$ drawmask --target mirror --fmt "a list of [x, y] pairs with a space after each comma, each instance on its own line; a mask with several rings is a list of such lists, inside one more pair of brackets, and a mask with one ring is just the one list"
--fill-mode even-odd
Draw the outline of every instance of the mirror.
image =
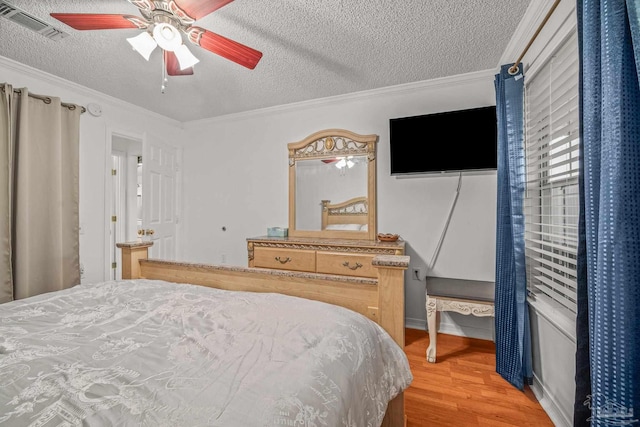
[[302, 141], [288, 144], [289, 154], [289, 236], [305, 237], [346, 238], [376, 240], [376, 190], [375, 186], [376, 166], [376, 150], [377, 135], [359, 135], [349, 131], [338, 129], [330, 129], [314, 133]]
[[[296, 192], [295, 196], [296, 204], [296, 228], [303, 230], [322, 230], [328, 228], [337, 228], [328, 224], [328, 208], [336, 202], [344, 202], [358, 197], [366, 199], [367, 191], [367, 175], [368, 161], [366, 156], [350, 156], [340, 159], [330, 159], [326, 160], [308, 159], [298, 161], [296, 165]], [[360, 206], [361, 211], [367, 211], [365, 206]], [[323, 213], [327, 214], [323, 225]], [[359, 226], [364, 224], [360, 221], [355, 221]]]

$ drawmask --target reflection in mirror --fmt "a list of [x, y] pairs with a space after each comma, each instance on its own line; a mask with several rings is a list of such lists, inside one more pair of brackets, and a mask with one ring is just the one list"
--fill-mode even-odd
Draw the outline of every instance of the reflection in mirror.
[[344, 202], [332, 204], [327, 200], [323, 200], [322, 215], [322, 230], [362, 231], [364, 232], [368, 231], [369, 214], [368, 207], [368, 198], [363, 196], [350, 199]]
[[347, 157], [321, 160], [315, 159], [299, 160], [296, 165], [296, 228], [302, 230], [322, 230], [322, 216], [323, 208], [322, 201], [327, 201], [332, 204], [344, 202], [357, 197], [366, 197], [367, 191], [367, 172], [368, 162], [366, 156], [351, 156]]

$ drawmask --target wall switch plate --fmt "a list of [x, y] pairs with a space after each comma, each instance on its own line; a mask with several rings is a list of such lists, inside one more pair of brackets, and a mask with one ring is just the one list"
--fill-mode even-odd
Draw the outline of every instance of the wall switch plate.
[[410, 271], [412, 271], [412, 279], [414, 280], [421, 281], [423, 277], [422, 269], [420, 268], [414, 268]]

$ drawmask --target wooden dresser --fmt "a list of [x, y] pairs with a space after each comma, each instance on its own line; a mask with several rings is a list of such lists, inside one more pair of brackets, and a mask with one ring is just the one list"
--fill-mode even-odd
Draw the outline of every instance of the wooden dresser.
[[247, 239], [248, 255], [248, 267], [254, 267], [298, 271], [312, 272], [337, 275], [376, 278], [377, 274], [371, 262], [376, 255], [404, 255], [405, 243], [402, 239], [395, 242], [382, 242], [374, 240], [362, 240], [292, 237], [274, 237], [262, 236]]

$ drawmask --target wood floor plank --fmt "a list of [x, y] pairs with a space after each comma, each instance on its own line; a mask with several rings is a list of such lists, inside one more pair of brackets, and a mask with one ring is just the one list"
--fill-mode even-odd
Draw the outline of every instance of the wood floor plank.
[[495, 345], [492, 341], [475, 339], [443, 334], [438, 334], [438, 351], [436, 363], [427, 363], [425, 353], [429, 343], [428, 332], [407, 328], [405, 332], [405, 349], [414, 378], [412, 384], [405, 392], [405, 410], [407, 418], [407, 427], [439, 426], [472, 427], [553, 427], [553, 424], [528, 387], [523, 391], [518, 390], [502, 378], [495, 370]]

